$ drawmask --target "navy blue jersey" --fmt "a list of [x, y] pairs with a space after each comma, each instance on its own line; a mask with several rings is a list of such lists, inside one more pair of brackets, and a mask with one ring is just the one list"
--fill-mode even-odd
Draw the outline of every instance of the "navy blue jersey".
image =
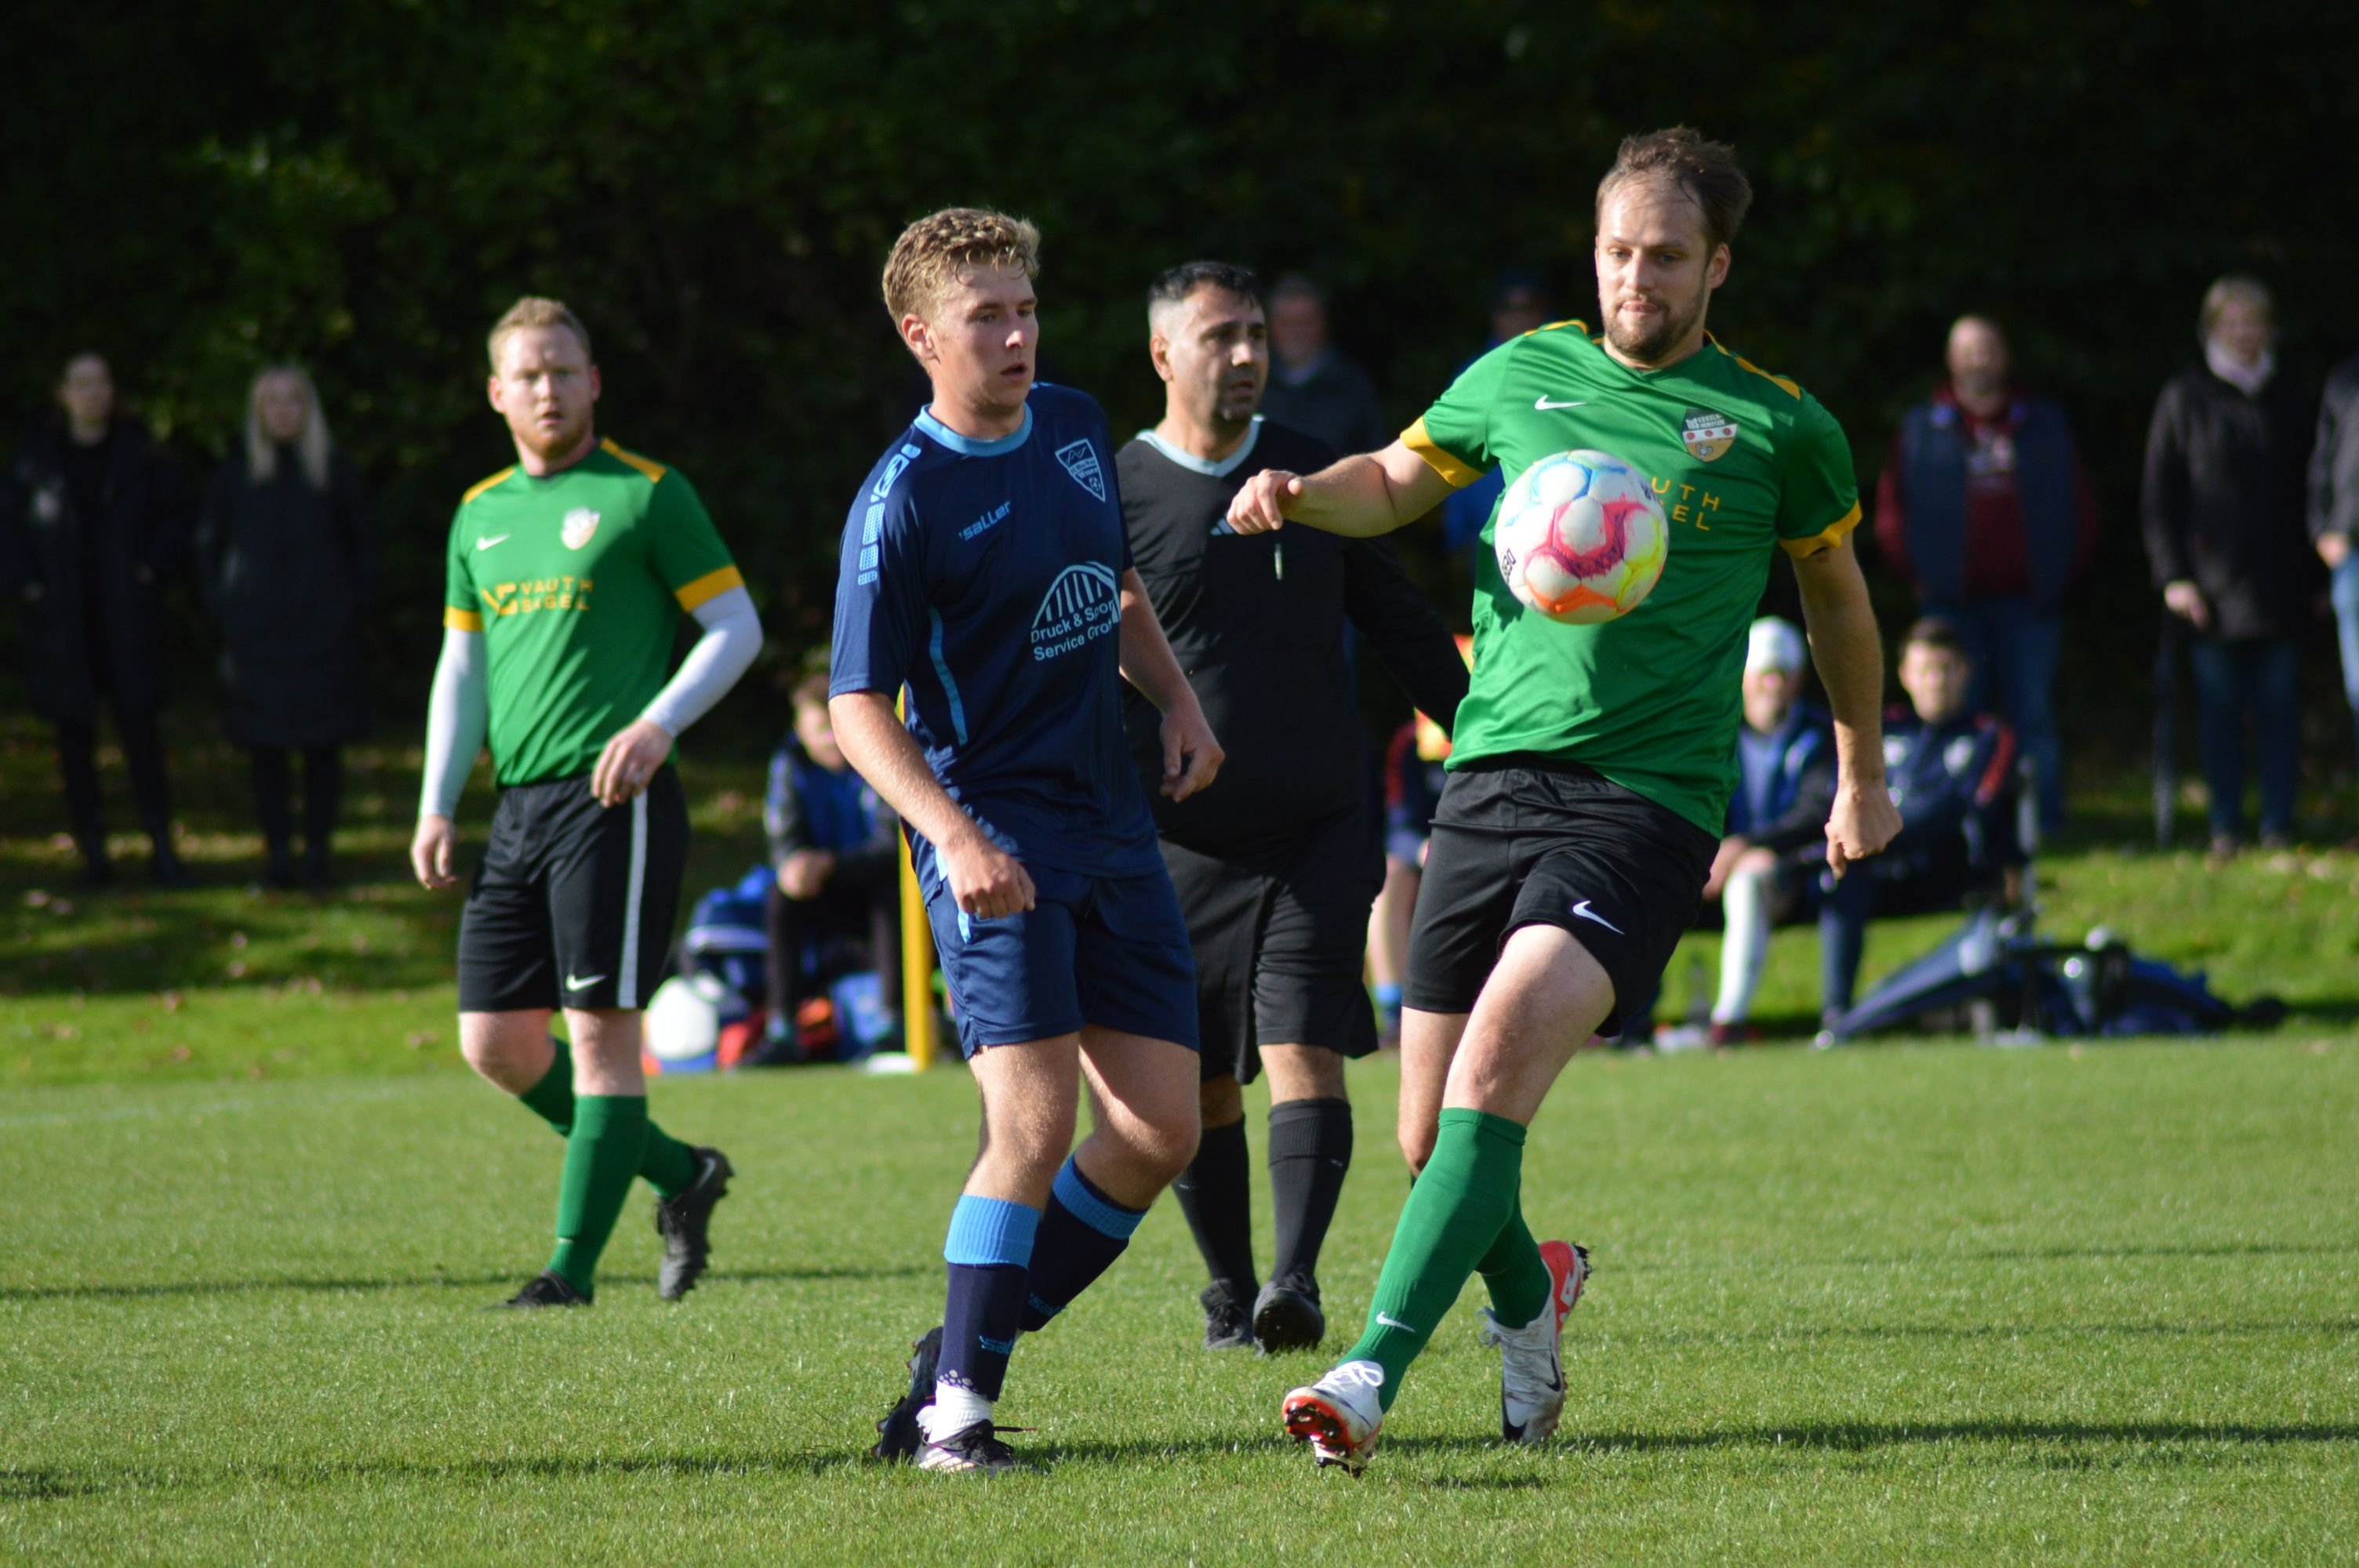
[[[1162, 870], [1155, 828], [1125, 745], [1119, 673], [1120, 576], [1131, 567], [1104, 415], [1092, 397], [1046, 383], [1033, 387], [1020, 429], [998, 441], [973, 441], [923, 413], [880, 460], [852, 508], [842, 548], [830, 694], [908, 691], [906, 721], [938, 780], [1001, 849], [1023, 861], [1090, 875], [1128, 875]], [[919, 876], [934, 879], [930, 847], [911, 831]]]

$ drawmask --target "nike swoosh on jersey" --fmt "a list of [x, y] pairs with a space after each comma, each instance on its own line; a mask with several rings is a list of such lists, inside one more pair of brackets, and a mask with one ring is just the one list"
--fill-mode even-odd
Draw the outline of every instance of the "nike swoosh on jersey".
[[564, 979], [568, 989], [580, 989], [588, 988], [596, 984], [608, 977], [602, 973], [588, 977], [577, 978], [570, 974]]
[[510, 534], [486, 538], [479, 535], [473, 547], [479, 552], [491, 548], [511, 537]]
[[1548, 411], [1574, 408], [1586, 406], [1587, 400], [1571, 401], [1552, 401], [1544, 395], [1535, 400], [1534, 408], [1538, 411]]
[[1589, 920], [1604, 926], [1619, 935], [1627, 935], [1617, 926], [1592, 908], [1590, 900], [1582, 899], [1572, 904], [1569, 912], [1575, 916]]

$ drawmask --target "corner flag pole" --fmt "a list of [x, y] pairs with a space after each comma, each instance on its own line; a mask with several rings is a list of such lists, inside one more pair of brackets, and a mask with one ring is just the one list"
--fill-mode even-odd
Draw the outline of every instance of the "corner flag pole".
[[[935, 957], [929, 923], [905, 831], [900, 836], [899, 884], [902, 944], [902, 987], [901, 1008], [905, 1043], [911, 1070], [926, 1071], [933, 1065], [935, 1047], [931, 978]], [[897, 702], [897, 712], [905, 712], [906, 692]]]

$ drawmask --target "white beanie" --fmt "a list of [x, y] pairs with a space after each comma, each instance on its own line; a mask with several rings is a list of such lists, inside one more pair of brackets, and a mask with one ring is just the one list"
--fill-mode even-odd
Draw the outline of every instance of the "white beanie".
[[1745, 666], [1746, 674], [1766, 669], [1776, 669], [1790, 673], [1799, 672], [1808, 661], [1803, 635], [1789, 622], [1777, 617], [1763, 617], [1753, 622], [1749, 632]]

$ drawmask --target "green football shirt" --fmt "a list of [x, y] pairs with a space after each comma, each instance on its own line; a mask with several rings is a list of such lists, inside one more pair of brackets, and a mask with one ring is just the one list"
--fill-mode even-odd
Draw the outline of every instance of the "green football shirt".
[[1701, 351], [1662, 371], [1636, 371], [1613, 360], [1577, 320], [1548, 327], [1502, 344], [1476, 361], [1401, 439], [1454, 486], [1464, 487], [1496, 467], [1508, 486], [1533, 461], [1577, 448], [1611, 453], [1650, 480], [1670, 527], [1662, 579], [1640, 607], [1614, 622], [1585, 626], [1558, 623], [1526, 609], [1505, 584], [1492, 548], [1497, 507], [1484, 527], [1475, 578], [1472, 690], [1458, 714], [1450, 768], [1500, 755], [1530, 754], [1578, 762], [1719, 836], [1737, 774], [1734, 749], [1746, 635], [1766, 585], [1773, 543], [1799, 557], [1835, 546], [1861, 519], [1848, 443], [1834, 419], [1792, 381], [1764, 373], [1709, 339]]
[[744, 581], [696, 492], [682, 476], [603, 439], [581, 461], [555, 475], [538, 479], [513, 466], [469, 489], [458, 508], [449, 542], [445, 626], [484, 634], [489, 664], [489, 741], [497, 783], [505, 788], [587, 773], [612, 736], [638, 718], [668, 679], [679, 617]]

